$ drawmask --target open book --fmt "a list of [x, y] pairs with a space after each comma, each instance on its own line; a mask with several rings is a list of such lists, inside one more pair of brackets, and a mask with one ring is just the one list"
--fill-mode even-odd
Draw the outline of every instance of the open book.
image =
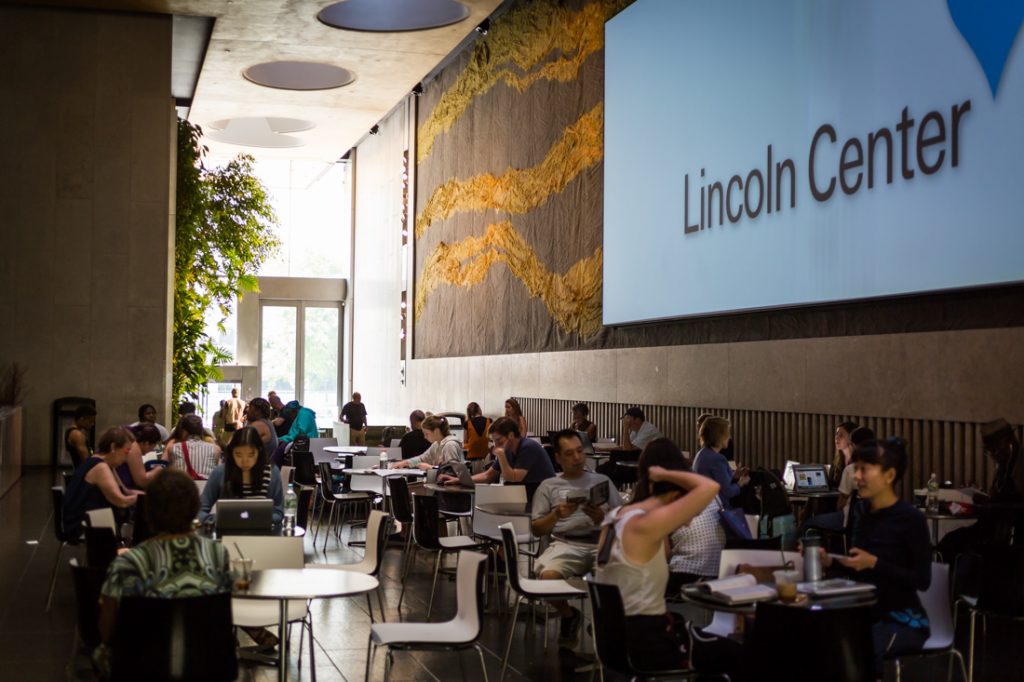
[[743, 574], [706, 582], [699, 583], [695, 586], [710, 597], [728, 604], [743, 604], [772, 599], [776, 599], [778, 595], [775, 589], [768, 585], [758, 584], [755, 576], [750, 574]]
[[568, 501], [575, 502], [581, 504], [589, 504], [593, 506], [601, 506], [607, 503], [610, 498], [608, 481], [602, 481], [591, 487], [588, 492], [575, 491], [568, 496]]

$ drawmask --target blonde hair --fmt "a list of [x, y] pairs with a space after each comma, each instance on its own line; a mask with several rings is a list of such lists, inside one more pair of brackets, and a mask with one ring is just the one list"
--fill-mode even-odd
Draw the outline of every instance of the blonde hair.
[[708, 416], [703, 422], [700, 427], [699, 434], [700, 443], [702, 447], [708, 447], [717, 448], [724, 447], [727, 443], [731, 428], [730, 422], [726, 419], [714, 416]]
[[422, 424], [422, 429], [427, 430], [439, 430], [443, 436], [448, 436], [450, 432], [448, 421], [445, 417], [431, 414], [425, 418]]

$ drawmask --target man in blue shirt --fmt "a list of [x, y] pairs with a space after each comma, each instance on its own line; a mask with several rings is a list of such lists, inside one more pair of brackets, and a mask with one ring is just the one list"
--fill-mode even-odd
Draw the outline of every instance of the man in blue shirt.
[[[550, 457], [541, 444], [531, 439], [522, 437], [518, 423], [512, 419], [503, 417], [495, 421], [491, 427], [490, 432], [495, 446], [493, 451], [495, 459], [487, 469], [471, 477], [475, 483], [489, 484], [497, 482], [500, 477], [508, 484], [523, 484], [527, 486], [528, 498], [532, 498], [533, 493], [541, 482], [556, 475]], [[442, 482], [457, 482], [457, 478], [447, 475], [439, 477]]]

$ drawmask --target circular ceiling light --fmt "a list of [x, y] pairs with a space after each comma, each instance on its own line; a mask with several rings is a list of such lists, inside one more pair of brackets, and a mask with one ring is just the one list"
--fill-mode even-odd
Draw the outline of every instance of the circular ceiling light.
[[275, 61], [254, 65], [244, 70], [243, 75], [246, 79], [259, 85], [273, 88], [293, 90], [321, 90], [337, 88], [350, 84], [356, 79], [352, 72], [340, 67], [324, 63], [297, 61]]
[[413, 31], [442, 27], [462, 21], [471, 14], [466, 6], [455, 0], [344, 0], [326, 7], [317, 14], [319, 21], [336, 28], [363, 31], [388, 32]]
[[267, 148], [287, 148], [303, 146], [305, 143], [302, 139], [286, 133], [300, 132], [314, 128], [316, 124], [310, 121], [299, 119], [275, 117], [240, 117], [215, 121], [207, 126], [215, 132], [209, 132], [205, 135], [215, 141], [244, 146]]

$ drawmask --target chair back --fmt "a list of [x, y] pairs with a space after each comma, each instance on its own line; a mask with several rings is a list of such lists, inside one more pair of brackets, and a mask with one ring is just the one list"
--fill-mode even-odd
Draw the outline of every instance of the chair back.
[[53, 509], [54, 529], [54, 533], [57, 540], [62, 542], [67, 540], [63, 528], [63, 510], [64, 488], [61, 486], [53, 486], [51, 489], [51, 500]]
[[786, 562], [793, 562], [794, 568], [799, 572], [801, 581], [803, 577], [803, 557], [797, 552], [785, 552], [761, 550], [737, 549], [726, 549], [721, 552], [719, 571], [719, 578], [727, 577], [735, 574], [739, 565], [744, 564], [761, 567], [770, 566], [779, 566]]
[[298, 505], [296, 519], [296, 525], [302, 528], [307, 528], [309, 519], [310, 505], [314, 492], [311, 488], [300, 487], [297, 494], [297, 499]]
[[305, 564], [302, 537], [282, 536], [224, 536], [221, 543], [228, 551], [232, 559], [244, 557], [253, 560], [253, 570], [303, 568]]
[[527, 488], [522, 485], [476, 485], [475, 490], [475, 495], [472, 520], [472, 533], [477, 536], [491, 538], [500, 542], [502, 536], [499, 529], [500, 525], [507, 522], [512, 523], [517, 535], [527, 535], [531, 532], [529, 518], [520, 516], [514, 517], [491, 514], [477, 510], [478, 505], [498, 503], [521, 503], [525, 509], [527, 502]]
[[70, 559], [76, 602], [77, 624], [79, 635], [84, 643], [91, 649], [99, 645], [101, 641], [98, 625], [99, 621], [99, 609], [100, 591], [106, 575], [106, 566], [101, 567], [93, 566], [80, 566], [76, 559]]
[[930, 635], [923, 648], [927, 649], [944, 649], [953, 645], [954, 637], [954, 632], [950, 602], [949, 581], [949, 565], [933, 561], [931, 568], [931, 582], [929, 588], [925, 591], [919, 591], [918, 594], [930, 624]]
[[379, 476], [373, 473], [367, 474], [352, 474], [349, 478], [349, 485], [352, 492], [366, 492], [378, 496], [384, 496], [385, 477]]
[[481, 597], [484, 589], [485, 566], [486, 556], [480, 553], [462, 550], [458, 555], [456, 582], [457, 610], [455, 618], [445, 627], [450, 631], [456, 628], [462, 642], [475, 641], [480, 635], [483, 618], [484, 603]]
[[[793, 608], [784, 604], [761, 602], [756, 605], [755, 625], [744, 650], [748, 670], [765, 679], [783, 679], [801, 682], [828, 680], [834, 682], [871, 682], [875, 679], [874, 660], [870, 653], [873, 649], [871, 607], [865, 606], [817, 610]], [[793, 652], [797, 640], [800, 652], [797, 656], [784, 654]]]
[[311, 438], [309, 449], [314, 456], [314, 460], [319, 463], [320, 461], [329, 460], [333, 458], [331, 454], [326, 452], [325, 447], [334, 447], [338, 445], [337, 438]]
[[394, 476], [387, 479], [387, 484], [389, 488], [391, 501], [391, 512], [395, 519], [400, 523], [404, 525], [413, 523], [413, 516], [408, 482], [404, 477], [398, 476]]
[[977, 610], [992, 614], [1014, 618], [1024, 618], [1024, 580], [1020, 580], [1024, 572], [1024, 546], [1001, 546], [991, 545], [980, 548], [979, 552], [982, 558], [980, 574], [981, 580], [978, 595]]
[[766, 538], [758, 538], [750, 539], [733, 537], [727, 534], [725, 545], [725, 549], [746, 550], [769, 550], [774, 552], [777, 558], [779, 556], [778, 552], [782, 549], [782, 535], [778, 536]]
[[633, 672], [624, 643], [627, 639], [624, 605], [618, 585], [599, 583], [588, 578], [587, 583], [593, 615], [594, 638], [595, 650], [599, 661], [606, 668], [615, 672], [632, 676]]
[[427, 551], [439, 551], [443, 549], [439, 541], [439, 528], [440, 524], [437, 498], [429, 495], [417, 495], [413, 497], [414, 513], [413, 533], [416, 544]]
[[333, 502], [333, 477], [330, 462], [326, 461], [322, 461], [317, 464], [320, 476], [320, 484], [317, 488], [322, 501]]
[[232, 621], [230, 593], [207, 596], [171, 599], [160, 598], [126, 597], [120, 600], [112, 650], [112, 681], [157, 680], [227, 682], [236, 679], [238, 670]]
[[374, 566], [371, 576], [378, 576], [387, 540], [386, 535], [388, 528], [386, 521], [389, 515], [385, 512], [378, 510], [372, 510], [367, 521], [366, 539], [364, 560]]
[[315, 464], [313, 454], [307, 451], [292, 451], [292, 463], [294, 468], [293, 477], [294, 482], [304, 486], [313, 486], [316, 484], [315, 477]]
[[379, 454], [358, 454], [353, 456], [353, 468], [360, 469], [365, 469], [377, 467], [379, 464]]
[[117, 526], [112, 508], [107, 507], [105, 508], [90, 510], [86, 512], [88, 526], [92, 528], [108, 528], [116, 534], [117, 532]]
[[285, 465], [280, 467], [280, 471], [282, 484], [285, 488], [289, 483], [293, 482], [293, 478], [294, 466]]
[[516, 531], [512, 523], [506, 522], [499, 526], [505, 558], [505, 564], [507, 568], [508, 579], [511, 587], [518, 594], [524, 594], [520, 582], [519, 567], [519, 556], [518, 545], [516, 537]]

